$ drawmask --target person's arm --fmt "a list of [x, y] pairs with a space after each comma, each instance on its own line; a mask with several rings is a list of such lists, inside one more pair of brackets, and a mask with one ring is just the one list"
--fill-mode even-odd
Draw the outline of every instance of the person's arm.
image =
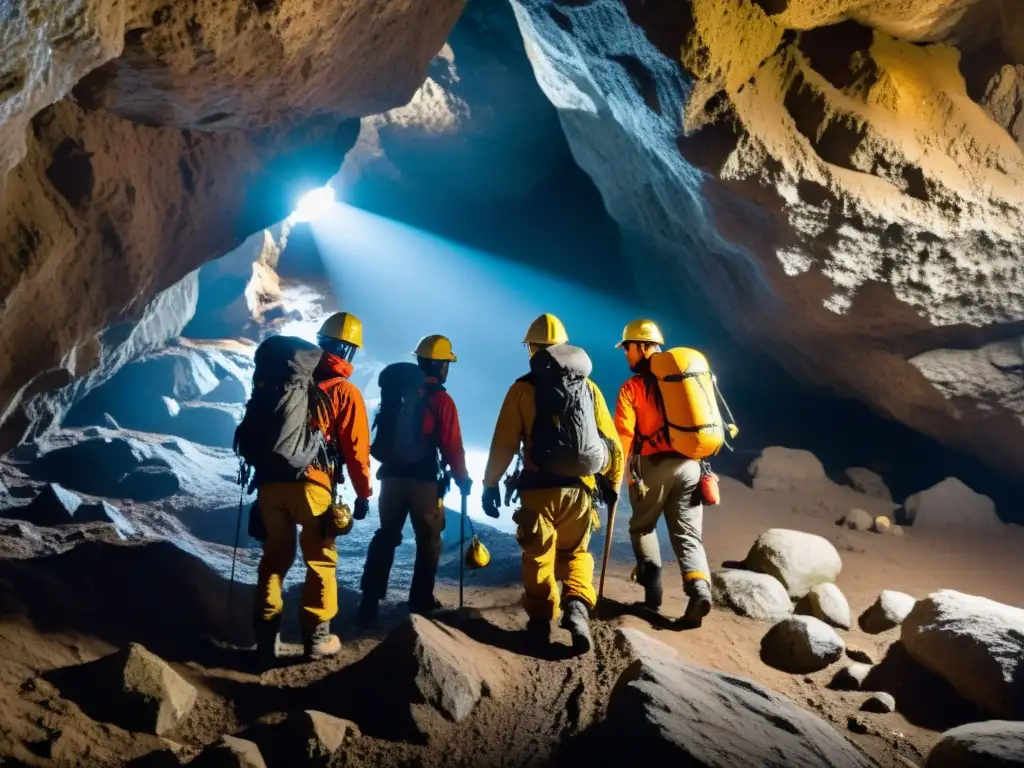
[[616, 427], [602, 393], [595, 383], [591, 382], [595, 406], [595, 415], [598, 428], [602, 435], [607, 439], [611, 453], [608, 466], [601, 472], [609, 482], [612, 489], [619, 490], [624, 471], [624, 456], [622, 447], [616, 431]]
[[439, 392], [434, 398], [435, 417], [437, 422], [438, 443], [443, 462], [451, 468], [452, 474], [456, 481], [462, 480], [468, 477], [464, 446], [456, 404], [451, 396], [446, 392]]
[[337, 387], [335, 391], [336, 407], [336, 443], [342, 456], [355, 491], [358, 497], [367, 499], [372, 496], [369, 449], [370, 441], [370, 429], [367, 411], [361, 392], [352, 383], [346, 382]]
[[631, 457], [635, 438], [636, 420], [636, 387], [634, 383], [636, 380], [631, 378], [621, 388], [617, 400], [614, 421], [614, 426], [621, 446], [624, 465]]
[[503, 401], [493, 435], [483, 481], [484, 487], [497, 487], [501, 479], [518, 450], [525, 431], [519, 401], [521, 390], [525, 385], [518, 381], [508, 391]]

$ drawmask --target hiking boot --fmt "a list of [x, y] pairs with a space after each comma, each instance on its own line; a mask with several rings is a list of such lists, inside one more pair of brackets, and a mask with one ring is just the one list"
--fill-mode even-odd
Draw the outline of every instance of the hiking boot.
[[305, 638], [304, 649], [306, 657], [313, 660], [324, 658], [335, 655], [341, 651], [341, 641], [336, 635], [330, 634], [330, 624], [325, 622], [316, 626], [312, 633]]
[[686, 610], [682, 618], [682, 622], [700, 627], [703, 619], [710, 611], [712, 606], [712, 597], [709, 585], [706, 580], [700, 579], [688, 583], [686, 591], [690, 597]]
[[649, 562], [644, 562], [639, 566], [637, 580], [644, 588], [645, 594], [643, 605], [655, 611], [661, 607], [663, 598], [663, 592], [661, 580], [661, 567]]
[[360, 624], [365, 627], [375, 627], [379, 609], [379, 604], [378, 600], [364, 596], [357, 609], [357, 618]]
[[431, 595], [427, 598], [415, 599], [410, 599], [409, 604], [409, 612], [421, 615], [427, 615], [444, 607], [441, 602]]
[[260, 618], [255, 619], [256, 653], [261, 662], [271, 663], [280, 655], [281, 647], [279, 630], [282, 617], [278, 616], [268, 620]]
[[565, 602], [561, 622], [561, 626], [569, 631], [572, 638], [573, 649], [578, 654], [584, 654], [590, 651], [593, 645], [589, 624], [589, 612], [585, 603], [578, 599], [570, 599]]

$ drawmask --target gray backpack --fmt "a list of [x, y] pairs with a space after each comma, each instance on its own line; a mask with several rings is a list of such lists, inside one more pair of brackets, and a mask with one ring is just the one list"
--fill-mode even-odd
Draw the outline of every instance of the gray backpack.
[[594, 397], [587, 379], [592, 370], [592, 362], [584, 349], [566, 344], [559, 344], [537, 351], [531, 359], [531, 372], [526, 379], [534, 385], [536, 393], [536, 413], [531, 436], [531, 459], [541, 472], [562, 477], [582, 477], [599, 473], [608, 464], [609, 446], [597, 427]]
[[381, 401], [372, 426], [374, 434], [370, 449], [371, 456], [383, 464], [409, 466], [425, 460], [433, 447], [433, 441], [422, 433], [424, 416], [428, 398], [432, 389], [427, 383], [425, 375], [417, 364], [403, 362], [389, 365], [382, 370], [377, 380], [381, 391]]

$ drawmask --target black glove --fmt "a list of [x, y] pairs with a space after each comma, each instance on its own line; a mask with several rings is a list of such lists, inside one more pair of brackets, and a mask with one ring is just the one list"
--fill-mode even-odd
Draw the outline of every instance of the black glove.
[[469, 497], [473, 483], [472, 479], [467, 475], [464, 479], [456, 479], [456, 484], [460, 491], [463, 497]]
[[357, 498], [354, 505], [353, 518], [357, 520], [363, 520], [367, 515], [369, 511], [369, 499], [365, 498]]
[[483, 490], [482, 502], [483, 510], [487, 516], [495, 519], [499, 517], [499, 508], [501, 505], [501, 497], [498, 487], [488, 487]]

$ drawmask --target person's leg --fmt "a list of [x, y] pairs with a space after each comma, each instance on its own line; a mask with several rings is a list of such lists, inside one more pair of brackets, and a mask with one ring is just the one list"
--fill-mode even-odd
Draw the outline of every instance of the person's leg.
[[403, 539], [402, 532], [409, 510], [408, 495], [410, 481], [400, 478], [386, 478], [381, 481], [378, 509], [380, 525], [369, 544], [361, 582], [362, 598], [359, 609], [359, 618], [363, 623], [370, 624], [376, 619], [379, 601], [385, 597], [396, 548], [400, 545]]
[[306, 483], [297, 486], [296, 497], [293, 502], [297, 520], [301, 528], [299, 544], [307, 569], [302, 595], [302, 607], [300, 615], [300, 623], [307, 655], [317, 657], [335, 654], [340, 650], [340, 642], [336, 636], [330, 634], [330, 622], [337, 615], [338, 605], [337, 565], [338, 559], [334, 536], [326, 535], [325, 526], [328, 520], [325, 516], [332, 502], [331, 492], [322, 486]]
[[529, 618], [528, 627], [539, 640], [547, 641], [551, 621], [559, 614], [559, 594], [555, 571], [556, 537], [552, 520], [561, 498], [561, 489], [524, 490], [520, 492], [521, 508], [512, 516], [517, 525], [517, 540], [522, 549], [522, 571], [523, 591], [522, 604]]
[[279, 643], [279, 629], [284, 605], [282, 587], [284, 579], [294, 560], [296, 547], [296, 524], [288, 503], [290, 496], [287, 487], [295, 484], [269, 484], [259, 489], [257, 507], [262, 518], [266, 532], [261, 559], [258, 568], [254, 622], [258, 652], [269, 658], [277, 655]]
[[409, 596], [409, 608], [411, 612], [424, 613], [441, 607], [434, 594], [436, 574], [442, 549], [442, 535], [445, 525], [445, 514], [442, 500], [439, 495], [439, 489], [436, 482], [417, 482], [410, 487], [410, 513], [416, 540], [416, 555]]
[[685, 621], [699, 624], [705, 615], [711, 610], [712, 602], [709, 580], [709, 567], [702, 539], [703, 508], [696, 495], [701, 475], [700, 463], [691, 459], [679, 459], [674, 468], [675, 482], [664, 509], [664, 513], [673, 550], [677, 556], [683, 579], [684, 589], [690, 599], [683, 617]]
[[644, 604], [655, 611], [662, 605], [663, 593], [661, 579], [662, 561], [656, 527], [675, 482], [674, 474], [666, 468], [664, 458], [643, 456], [639, 460], [640, 474], [648, 490], [641, 499], [636, 484], [631, 485], [629, 495], [632, 512], [629, 527], [631, 540], [637, 562], [637, 581], [645, 590]]
[[589, 544], [593, 521], [593, 496], [585, 489], [577, 487], [562, 489], [554, 520], [556, 543], [556, 577], [563, 581], [562, 604], [562, 626], [571, 632], [574, 649], [581, 654], [587, 652], [593, 647], [589, 626], [589, 613], [596, 606], [597, 596], [593, 581], [594, 571], [594, 559], [589, 550]]

